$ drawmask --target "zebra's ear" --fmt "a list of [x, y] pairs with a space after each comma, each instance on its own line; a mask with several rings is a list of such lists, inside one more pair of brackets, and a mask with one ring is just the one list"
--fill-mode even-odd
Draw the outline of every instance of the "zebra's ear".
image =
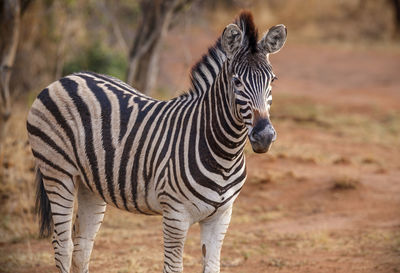
[[240, 48], [242, 41], [242, 32], [239, 27], [235, 24], [229, 24], [224, 30], [222, 35], [221, 40], [222, 47], [225, 52], [228, 59], [230, 60]]
[[285, 26], [281, 24], [270, 28], [266, 34], [264, 36], [258, 43], [259, 48], [261, 48], [265, 54], [272, 54], [278, 52], [283, 46], [286, 40], [287, 36], [287, 30]]

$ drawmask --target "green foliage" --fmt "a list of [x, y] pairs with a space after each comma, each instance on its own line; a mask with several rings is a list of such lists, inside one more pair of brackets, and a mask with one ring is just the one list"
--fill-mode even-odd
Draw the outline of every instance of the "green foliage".
[[75, 72], [84, 71], [91, 71], [104, 74], [111, 75], [120, 79], [124, 80], [127, 67], [127, 62], [126, 57], [122, 54], [111, 49], [103, 45], [99, 42], [95, 42], [85, 49], [66, 62], [63, 68], [63, 75], [67, 75]]

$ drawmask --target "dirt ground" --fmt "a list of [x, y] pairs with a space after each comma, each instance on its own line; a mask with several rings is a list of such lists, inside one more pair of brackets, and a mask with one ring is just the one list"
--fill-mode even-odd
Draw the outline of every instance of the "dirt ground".
[[[270, 153], [259, 155], [247, 150], [248, 179], [235, 204], [231, 223], [223, 246], [221, 272], [282, 272], [314, 273], [353, 272], [400, 272], [400, 50], [393, 48], [380, 48], [370, 49], [329, 45], [302, 45], [289, 43], [282, 51], [271, 59], [275, 72], [279, 79], [273, 88], [274, 96], [272, 119], [278, 133], [278, 138]], [[91, 272], [162, 272], [162, 243], [161, 218], [130, 215], [125, 212], [110, 208], [97, 238], [91, 262]], [[0, 272], [55, 272], [50, 241], [30, 238], [0, 244]], [[184, 264], [186, 272], [201, 272], [201, 256], [198, 225], [194, 225], [189, 233], [185, 249]], [[163, 57], [165, 66], [176, 65], [168, 61], [177, 53], [173, 53]], [[173, 71], [185, 71], [182, 66]], [[179, 78], [171, 80], [179, 83], [183, 80]]]

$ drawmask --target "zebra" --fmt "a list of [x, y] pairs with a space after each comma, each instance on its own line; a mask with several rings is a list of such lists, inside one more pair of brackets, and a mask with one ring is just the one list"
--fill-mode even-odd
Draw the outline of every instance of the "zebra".
[[[246, 178], [244, 148], [248, 137], [255, 153], [266, 153], [276, 138], [276, 132], [271, 123], [269, 111], [272, 102], [271, 83], [276, 79], [269, 61], [268, 56], [279, 51], [286, 41], [287, 31], [285, 25], [277, 25], [269, 29], [260, 41], [250, 12], [244, 11], [226, 28], [216, 42], [191, 70], [191, 87], [188, 92], [169, 100], [163, 101], [146, 96], [116, 78], [91, 72], [81, 72], [66, 76], [45, 88], [34, 101], [27, 117], [28, 136], [37, 169], [36, 173], [37, 191], [36, 207], [40, 220], [40, 235], [45, 237], [52, 234], [55, 260], [59, 272], [89, 272], [89, 262], [95, 238], [103, 219], [107, 204], [131, 212], [149, 215], [162, 215], [164, 252], [163, 272], [183, 272], [182, 258], [185, 240], [189, 227], [195, 223], [200, 223], [203, 273], [220, 272], [220, 254], [223, 240], [231, 218], [233, 203], [241, 190]], [[76, 216], [73, 224], [74, 206], [77, 202]]]

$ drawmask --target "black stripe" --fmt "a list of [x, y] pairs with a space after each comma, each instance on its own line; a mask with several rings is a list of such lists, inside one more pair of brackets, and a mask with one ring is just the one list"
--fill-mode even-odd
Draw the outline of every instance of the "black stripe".
[[105, 201], [103, 190], [101, 186], [98, 167], [97, 158], [94, 148], [93, 139], [92, 124], [90, 112], [88, 107], [86, 104], [78, 94], [78, 84], [74, 81], [68, 78], [61, 78], [60, 82], [74, 103], [77, 110], [78, 110], [82, 123], [84, 127], [85, 135], [85, 151], [91, 167], [94, 182], [97, 190], [103, 199]]
[[119, 142], [121, 142], [127, 131], [129, 120], [130, 117], [133, 109], [132, 105], [129, 104], [130, 99], [133, 97], [132, 95], [114, 87], [113, 85], [109, 84], [105, 84], [106, 87], [115, 94], [118, 100], [119, 106], [120, 121], [119, 125], [120, 127], [119, 138]]
[[112, 140], [111, 125], [112, 105], [104, 91], [104, 90], [97, 85], [99, 82], [90, 77], [83, 75], [78, 75], [85, 80], [88, 87], [93, 93], [97, 99], [100, 104], [101, 110], [101, 116], [102, 128], [101, 132], [103, 147], [105, 154], [105, 172], [108, 192], [114, 205], [118, 207], [114, 191], [113, 182], [113, 173], [114, 165], [115, 149]]
[[[72, 209], [74, 207], [69, 206], [65, 206], [57, 202], [49, 200], [51, 201], [48, 201], [52, 204], [54, 204], [61, 207], [68, 209]], [[59, 233], [58, 235], [60, 235]]]
[[57, 124], [54, 122], [50, 121], [48, 117], [42, 112], [37, 109], [33, 108], [31, 108], [30, 113], [34, 115], [40, 119], [49, 126], [54, 133], [58, 136], [66, 147], [68, 147], [69, 146], [60, 131], [56, 127]]
[[175, 208], [170, 204], [166, 202], [162, 201], [158, 202], [161, 204], [159, 205], [163, 205], [168, 207], [177, 212], [181, 212]]
[[[137, 179], [139, 176], [139, 167], [141, 158], [142, 150], [144, 149], [146, 140], [148, 137], [149, 130], [151, 126], [155, 121], [155, 118], [159, 115], [161, 110], [165, 104], [165, 102], [160, 102], [155, 105], [152, 103], [147, 101], [145, 104], [150, 103], [143, 112], [149, 113], [155, 106], [153, 113], [148, 118], [140, 136], [136, 151], [135, 151], [137, 156], [134, 157], [133, 165], [131, 173], [132, 181], [132, 185], [131, 192], [134, 200], [135, 208], [140, 212], [145, 213], [138, 207], [137, 200], [137, 191], [138, 183]], [[135, 103], [141, 100], [135, 97]], [[134, 128], [136, 125], [140, 126], [140, 123], [136, 122]], [[145, 147], [149, 150], [149, 145]], [[144, 107], [143, 106], [138, 108], [140, 109]], [[144, 152], [146, 153], [149, 151], [147, 150]]]
[[182, 204], [183, 204], [182, 202], [173, 196], [168, 193], [164, 191], [160, 193], [156, 196], [159, 198], [162, 196], [166, 196], [170, 199], [177, 203]]
[[77, 74], [87, 74], [101, 79], [106, 82], [114, 85], [121, 89], [122, 89], [138, 97], [151, 101], [158, 101], [154, 99], [146, 96], [136, 90], [127, 84], [123, 82], [116, 78], [110, 76], [99, 74], [92, 72], [83, 72]]
[[[207, 146], [206, 140], [201, 137], [205, 135], [210, 146], [214, 153], [228, 160], [231, 160], [233, 156], [224, 150], [217, 144], [212, 136], [211, 130], [212, 123], [210, 119], [211, 111], [208, 114], [206, 119], [202, 118], [199, 113], [199, 109], [197, 107], [195, 110], [194, 117], [198, 117], [202, 121], [201, 124], [200, 131], [206, 133], [198, 136], [197, 129], [197, 122], [196, 118], [189, 129], [191, 130], [189, 144], [189, 148], [188, 155], [194, 155], [197, 153], [196, 148], [196, 138], [200, 136], [200, 140], [198, 149], [204, 166], [211, 171], [215, 173], [221, 175], [222, 180], [226, 180], [230, 177], [223, 175], [222, 167], [213, 157]], [[203, 186], [211, 189], [221, 195], [230, 189], [230, 188], [235, 185], [231, 184], [225, 186], [221, 186], [201, 172], [196, 162], [189, 160], [188, 164], [191, 175], [195, 178], [197, 183]]]
[[[70, 202], [72, 202], [74, 201], [63, 196], [59, 193], [54, 191], [46, 190], [46, 193], [49, 194], [53, 194], [57, 195], [63, 199]], [[55, 215], [54, 212], [53, 215]]]
[[42, 141], [48, 145], [54, 150], [58, 153], [69, 163], [76, 168], [76, 166], [75, 164], [67, 154], [44, 132], [35, 126], [31, 125], [28, 121], [27, 123], [27, 129], [29, 133], [35, 136], [40, 138]]
[[[177, 138], [175, 138], [175, 145], [173, 146], [177, 145], [179, 150], [179, 166], [175, 167], [180, 168], [181, 172], [182, 181], [183, 181], [187, 189], [197, 198], [208, 204], [213, 206], [214, 207], [218, 207], [218, 203], [214, 201], [207, 198], [195, 190], [190, 183], [188, 177], [187, 177], [185, 172], [187, 171], [185, 168], [184, 163], [186, 160], [186, 158], [184, 158], [184, 151], [185, 149], [184, 144], [184, 140], [187, 128], [187, 126], [183, 126], [189, 124], [190, 113], [185, 112], [185, 113], [181, 119], [182, 120], [181, 125], [182, 130], [181, 133], [181, 137], [178, 142]], [[189, 162], [189, 166], [194, 163]], [[190, 143], [189, 146], [193, 145], [193, 143]]]
[[74, 196], [74, 195], [67, 187], [63, 182], [56, 178], [48, 176], [46, 176], [42, 174], [43, 179], [50, 181], [52, 181], [62, 186], [70, 195]]
[[32, 154], [33, 152], [34, 157], [39, 159], [54, 169], [66, 175], [70, 178], [72, 179], [72, 175], [64, 169], [58, 165], [48, 159], [44, 156], [38, 152], [32, 149]]
[[56, 227], [63, 224], [70, 222], [72, 221], [70, 220], [66, 220], [68, 221], [65, 221], [54, 223], [55, 228]]
[[[126, 195], [125, 193], [127, 165], [130, 158], [132, 146], [138, 130], [141, 124], [146, 116], [148, 111], [141, 111], [139, 110], [135, 120], [132, 128], [128, 134], [124, 147], [121, 158], [121, 164], [120, 168], [118, 181], [120, 190], [120, 195], [123, 201], [125, 209], [128, 210]], [[143, 106], [143, 105], [147, 103], [146, 101], [142, 101], [141, 99], [136, 97], [133, 101], [137, 104], [136, 107], [140, 110]], [[134, 203], [135, 209], [139, 210], [136, 201], [136, 196], [132, 196]], [[132, 188], [136, 182], [137, 177], [131, 177], [132, 183]]]
[[[163, 111], [158, 111], [157, 121], [150, 122], [145, 126], [149, 128], [144, 131], [149, 131], [151, 126], [155, 126], [151, 133], [151, 137], [147, 137], [144, 139], [148, 139], [148, 152], [144, 153], [142, 174], [144, 182], [145, 196], [145, 201], [146, 205], [150, 210], [150, 206], [148, 202], [148, 198], [149, 185], [150, 181], [154, 178], [153, 176], [152, 167], [147, 168], [147, 163], [150, 161], [150, 164], [159, 169], [159, 165], [155, 166], [154, 158], [157, 153], [157, 150], [160, 149], [160, 143], [163, 135], [162, 133], [166, 131], [162, 130], [167, 122], [164, 120], [168, 119], [170, 114], [173, 107], [163, 107]], [[157, 132], [162, 131], [157, 140], [156, 137]], [[154, 147], [153, 151], [150, 155], [150, 151], [152, 147]], [[161, 172], [161, 177], [163, 177], [163, 172]], [[154, 145], [155, 140], [157, 144]], [[164, 106], [167, 104], [163, 103]], [[151, 160], [148, 158], [151, 157]]]
[[89, 183], [87, 175], [80, 161], [77, 151], [77, 147], [73, 132], [72, 130], [61, 113], [58, 107], [51, 98], [49, 94], [49, 91], [46, 87], [38, 96], [38, 98], [46, 108], [53, 116], [56, 120], [59, 126], [64, 130], [65, 134], [71, 143], [72, 148], [75, 156], [76, 162], [82, 175], [83, 175], [85, 182], [89, 189], [92, 191], [92, 189]]

